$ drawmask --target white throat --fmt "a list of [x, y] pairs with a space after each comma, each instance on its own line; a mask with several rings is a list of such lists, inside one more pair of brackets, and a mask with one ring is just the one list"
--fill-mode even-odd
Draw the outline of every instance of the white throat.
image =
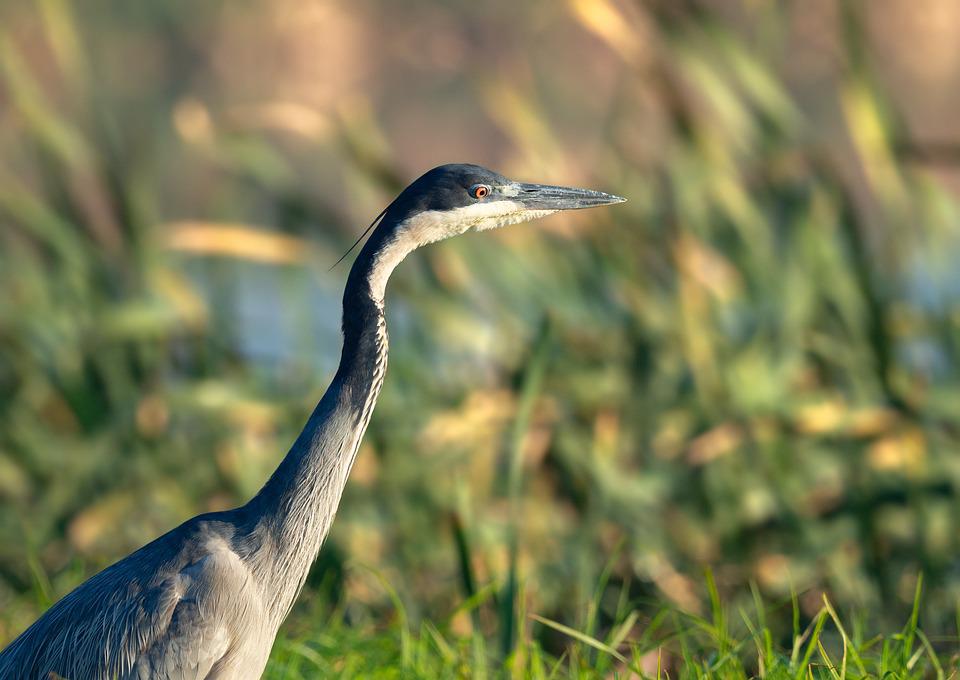
[[556, 210], [527, 210], [518, 202], [503, 200], [494, 200], [443, 211], [424, 211], [413, 216], [398, 225], [393, 240], [384, 246], [377, 255], [368, 277], [371, 294], [376, 301], [383, 301], [386, 283], [395, 267], [411, 252], [421, 246], [465, 233], [469, 230], [482, 231], [536, 219], [552, 214]]

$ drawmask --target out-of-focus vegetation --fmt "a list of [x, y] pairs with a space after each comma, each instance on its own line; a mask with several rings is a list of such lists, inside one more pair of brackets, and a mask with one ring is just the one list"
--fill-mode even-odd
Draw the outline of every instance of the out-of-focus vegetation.
[[629, 2], [625, 0], [513, 3], [260, 0], [198, 3], [41, 0], [0, 5], [0, 642], [8, 640], [82, 579], [195, 513], [242, 504], [272, 471], [327, 384], [339, 355], [339, 296], [346, 268], [327, 269], [403, 183], [441, 161], [477, 161], [520, 179], [595, 187], [630, 197], [624, 206], [451, 241], [416, 254], [396, 273], [390, 289], [391, 368], [333, 532], [290, 624], [290, 639], [335, 615], [341, 632], [392, 619], [402, 602], [406, 632], [431, 619], [493, 657], [505, 657], [532, 634], [557, 659], [571, 640], [553, 627], [520, 625], [532, 613], [607, 641], [636, 610], [622, 641], [640, 641], [664, 604], [709, 617], [708, 568], [730, 612], [755, 611], [755, 595], [772, 604], [763, 625], [789, 654], [794, 629], [818, 618], [825, 596], [857, 625], [892, 634], [909, 617], [919, 574], [927, 586], [919, 618], [933, 646], [955, 642], [960, 559], [958, 543], [960, 292], [954, 109], [948, 106], [960, 64], [955, 48], [960, 13], [949, 0], [925, 0], [918, 20], [910, 2]]

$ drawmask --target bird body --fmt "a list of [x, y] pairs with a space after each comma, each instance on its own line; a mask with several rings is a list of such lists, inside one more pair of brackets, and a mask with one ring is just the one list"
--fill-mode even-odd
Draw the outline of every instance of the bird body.
[[474, 229], [483, 230], [536, 218], [555, 211], [616, 203], [624, 199], [598, 192], [517, 183], [475, 165], [447, 165], [430, 170], [401, 193], [389, 206], [350, 270], [343, 297], [343, 350], [337, 374], [288, 453], [259, 493], [242, 507], [195, 517], [97, 574], [64, 597], [0, 653], [0, 680], [38, 680], [57, 676], [69, 680], [248, 680], [261, 677], [278, 630], [296, 600], [329, 529], [385, 377], [388, 345], [383, 299], [389, 274], [414, 248]]

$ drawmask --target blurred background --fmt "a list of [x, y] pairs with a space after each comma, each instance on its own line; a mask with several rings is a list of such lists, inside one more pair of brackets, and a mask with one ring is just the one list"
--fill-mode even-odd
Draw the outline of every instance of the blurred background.
[[759, 594], [788, 631], [792, 592], [807, 617], [822, 606], [822, 595], [876, 627], [899, 625], [910, 610], [919, 573], [925, 578], [922, 618], [928, 635], [955, 636], [960, 580], [960, 279], [955, 262], [960, 255], [960, 5], [952, 0], [573, 0], [495, 1], [281, 0], [131, 2], [42, 0], [0, 4], [0, 644], [8, 641], [50, 604], [88, 576], [192, 515], [245, 503], [278, 463], [331, 378], [340, 354], [339, 300], [349, 263], [329, 268], [401, 186], [443, 162], [479, 162], [516, 179], [592, 187], [629, 197], [625, 205], [457, 239], [414, 254], [394, 275], [390, 290], [391, 367], [336, 523], [288, 629], [307, 628], [319, 611], [337, 611], [346, 622], [381, 621], [402, 601], [411, 620], [432, 619], [510, 641], [503, 608], [534, 612], [574, 626], [607, 618], [624, 597], [650, 618], [666, 605], [701, 614], [709, 609], [709, 577], [733, 606]]

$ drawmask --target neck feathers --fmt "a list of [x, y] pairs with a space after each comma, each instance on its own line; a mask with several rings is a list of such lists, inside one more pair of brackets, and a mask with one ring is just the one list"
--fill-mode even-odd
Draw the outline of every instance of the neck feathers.
[[410, 251], [383, 237], [381, 224], [359, 255], [350, 272], [343, 298], [343, 347], [340, 364], [332, 382], [289, 452], [264, 487], [248, 505], [251, 527], [265, 547], [250, 559], [252, 568], [273, 598], [277, 626], [289, 611], [328, 532], [382, 386], [387, 367], [388, 339], [384, 313], [383, 296], [386, 282], [393, 269]]

